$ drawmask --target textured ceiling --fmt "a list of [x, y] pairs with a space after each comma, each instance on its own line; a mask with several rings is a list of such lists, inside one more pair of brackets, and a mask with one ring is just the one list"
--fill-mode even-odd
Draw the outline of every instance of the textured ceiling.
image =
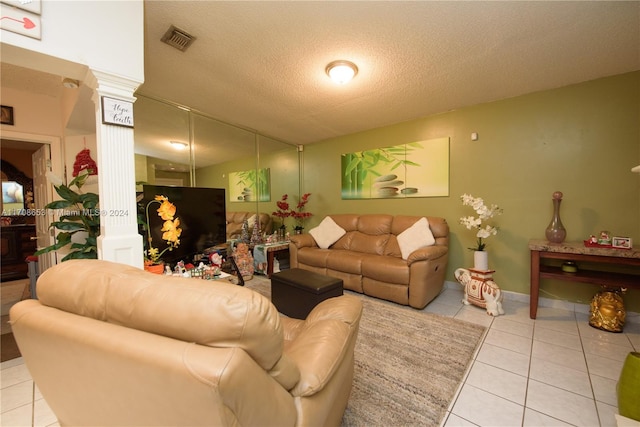
[[[175, 101], [229, 122], [239, 124], [292, 143], [303, 144], [408, 120], [453, 109], [640, 69], [640, 2], [483, 2], [384, 1], [284, 2], [145, 1], [145, 81], [139, 92]], [[359, 73], [349, 85], [339, 86], [329, 80], [324, 71], [327, 64], [335, 59], [348, 59], [358, 64]], [[161, 37], [172, 24], [198, 38], [185, 53], [160, 42]]]
[[[294, 144], [306, 144], [472, 105], [558, 87], [640, 69], [640, 2], [526, 1], [487, 2], [433, 1], [396, 2], [344, 1], [321, 2], [167, 1], [145, 1], [145, 81], [139, 89], [136, 107], [136, 152], [175, 160], [175, 152], [160, 149], [172, 137], [165, 128], [177, 119], [145, 106], [144, 98], [165, 99], [227, 122]], [[12, 87], [51, 96], [61, 96], [61, 76], [32, 72], [2, 63], [2, 87]], [[342, 86], [330, 82], [323, 69], [335, 59], [346, 59], [357, 63], [360, 72], [350, 84]], [[82, 131], [96, 126], [90, 91], [82, 84], [79, 104], [69, 126]], [[159, 41], [171, 24], [197, 37], [185, 53]], [[199, 166], [223, 160], [234, 144], [228, 139], [223, 148], [202, 147], [196, 150]], [[252, 139], [242, 130], [226, 130], [223, 134], [237, 133], [239, 140]]]

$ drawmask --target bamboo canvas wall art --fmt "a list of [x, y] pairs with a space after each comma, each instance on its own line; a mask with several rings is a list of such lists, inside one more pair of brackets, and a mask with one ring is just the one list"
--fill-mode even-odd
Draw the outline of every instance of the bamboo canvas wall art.
[[245, 171], [235, 172], [229, 173], [229, 200], [232, 202], [252, 202], [259, 201], [261, 202], [270, 201], [270, 172], [269, 168], [263, 168], [261, 169], [253, 169]]
[[440, 197], [449, 195], [449, 137], [414, 142], [388, 147], [349, 153], [341, 155], [341, 165], [342, 199], [402, 198], [419, 197]]

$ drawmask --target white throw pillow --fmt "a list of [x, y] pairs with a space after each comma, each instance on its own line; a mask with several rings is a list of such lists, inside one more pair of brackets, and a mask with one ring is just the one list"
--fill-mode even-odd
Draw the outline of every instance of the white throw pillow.
[[396, 237], [402, 254], [402, 258], [406, 260], [412, 252], [423, 247], [435, 245], [435, 239], [430, 229], [427, 218], [423, 217]]
[[256, 214], [253, 214], [252, 216], [247, 219], [248, 228], [251, 230], [255, 226], [256, 220]]
[[343, 236], [346, 232], [345, 230], [335, 223], [333, 219], [327, 216], [323, 220], [317, 227], [313, 228], [309, 231], [319, 247], [325, 249], [330, 246]]

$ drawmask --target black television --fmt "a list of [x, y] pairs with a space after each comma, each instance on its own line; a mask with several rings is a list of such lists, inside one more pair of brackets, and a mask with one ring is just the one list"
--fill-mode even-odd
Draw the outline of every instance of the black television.
[[[184, 187], [143, 185], [143, 198], [140, 206], [144, 207], [158, 195], [166, 196], [176, 207], [175, 217], [179, 218], [182, 230], [179, 246], [163, 254], [162, 260], [170, 264], [180, 261], [191, 262], [196, 254], [202, 253], [206, 249], [226, 242], [226, 201], [225, 189], [217, 188]], [[160, 204], [152, 203], [149, 208], [149, 220], [153, 245], [161, 251], [167, 247], [166, 241], [162, 240], [162, 234], [161, 229], [164, 222], [156, 212]], [[147, 247], [147, 237], [145, 233], [144, 238], [145, 250]]]

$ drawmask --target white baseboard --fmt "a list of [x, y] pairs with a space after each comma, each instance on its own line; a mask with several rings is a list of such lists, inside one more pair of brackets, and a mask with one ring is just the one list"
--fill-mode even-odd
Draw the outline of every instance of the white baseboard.
[[[561, 309], [589, 315], [590, 311], [590, 308], [588, 304], [576, 303], [564, 300], [560, 300], [542, 297], [539, 297], [538, 302], [538, 307], [543, 307]], [[528, 305], [530, 301], [530, 295], [509, 291], [502, 290], [504, 300], [524, 303]], [[625, 323], [629, 323], [640, 324], [640, 313], [627, 311]], [[459, 283], [450, 281], [445, 281], [445, 287], [449, 289], [455, 289], [459, 290], [463, 288]]]

